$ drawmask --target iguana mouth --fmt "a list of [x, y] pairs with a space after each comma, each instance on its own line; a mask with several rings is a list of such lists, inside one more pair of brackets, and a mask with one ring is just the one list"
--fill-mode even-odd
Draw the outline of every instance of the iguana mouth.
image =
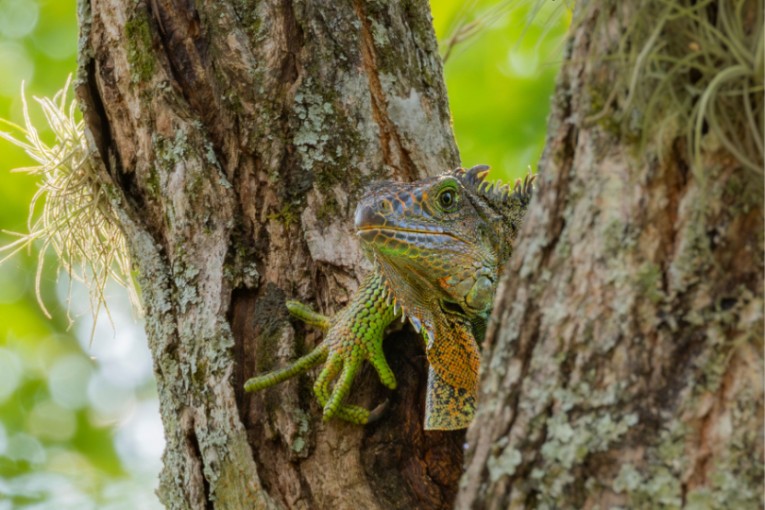
[[439, 236], [447, 237], [462, 243], [469, 244], [464, 239], [449, 232], [438, 229], [431, 230], [419, 229], [405, 228], [387, 225], [383, 226], [371, 225], [373, 226], [365, 226], [357, 228], [356, 234], [366, 240], [372, 241], [376, 235], [381, 234], [387, 237], [396, 237], [396, 233], [409, 234], [420, 236], [428, 236], [432, 237]]
[[365, 225], [357, 228], [357, 233], [368, 231], [376, 231], [385, 230], [407, 232], [429, 234], [448, 234], [440, 229], [432, 229], [434, 230], [400, 227], [392, 225]]

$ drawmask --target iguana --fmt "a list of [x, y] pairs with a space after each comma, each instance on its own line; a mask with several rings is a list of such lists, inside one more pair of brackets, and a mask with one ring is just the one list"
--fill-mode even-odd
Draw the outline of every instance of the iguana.
[[[493, 185], [486, 181], [488, 166], [476, 166], [467, 171], [461, 168], [411, 183], [379, 183], [367, 190], [356, 209], [355, 226], [366, 254], [374, 264], [374, 270], [365, 277], [348, 305], [331, 318], [315, 313], [299, 302], [287, 301], [287, 307], [292, 315], [327, 332], [324, 341], [312, 351], [287, 367], [252, 378], [245, 383], [246, 391], [259, 391], [294, 376], [326, 360], [314, 386], [314, 392], [324, 408], [324, 420], [335, 417], [363, 425], [377, 417], [376, 413], [343, 402], [364, 359], [371, 363], [385, 386], [394, 390], [397, 382], [383, 354], [382, 343], [385, 330], [396, 318], [407, 319], [424, 340], [429, 367], [426, 401], [425, 429], [451, 430], [467, 427], [474, 416], [478, 390], [479, 347], [491, 309], [498, 279], [512, 252], [512, 245], [532, 195], [534, 175], [517, 181], [513, 187]], [[337, 378], [333, 389], [329, 385]]]

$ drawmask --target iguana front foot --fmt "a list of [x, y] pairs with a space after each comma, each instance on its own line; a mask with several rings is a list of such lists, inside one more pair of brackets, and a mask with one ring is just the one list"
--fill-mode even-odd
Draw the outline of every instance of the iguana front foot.
[[296, 301], [288, 301], [286, 305], [291, 315], [326, 332], [325, 338], [322, 344], [287, 367], [249, 379], [245, 384], [245, 391], [259, 391], [302, 373], [322, 362], [326, 362], [314, 384], [314, 392], [323, 408], [323, 417], [325, 421], [335, 417], [357, 424], [365, 424], [378, 418], [382, 413], [380, 406], [371, 412], [363, 407], [343, 403], [350, 391], [354, 379], [365, 359], [372, 364], [384, 385], [395, 390], [396, 381], [382, 350], [383, 334], [387, 326], [395, 317], [394, 307], [388, 301], [388, 291], [379, 275], [373, 273], [367, 276], [351, 302], [331, 319]]

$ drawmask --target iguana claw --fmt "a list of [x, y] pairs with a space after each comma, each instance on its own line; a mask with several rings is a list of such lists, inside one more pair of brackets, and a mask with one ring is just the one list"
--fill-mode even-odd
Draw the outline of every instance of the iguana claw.
[[380, 419], [380, 418], [385, 412], [389, 406], [389, 399], [385, 399], [382, 403], [377, 406], [370, 412], [367, 420], [367, 424], [375, 422]]
[[313, 390], [323, 409], [323, 417], [325, 421], [335, 417], [357, 424], [367, 424], [371, 418], [378, 419], [382, 412], [379, 405], [372, 413], [363, 407], [343, 403], [350, 392], [355, 377], [365, 360], [369, 361], [378, 373], [381, 381], [387, 388], [396, 389], [395, 377], [386, 360], [382, 348], [383, 334], [386, 328], [395, 317], [394, 305], [387, 301], [388, 291], [379, 275], [372, 273], [366, 278], [350, 303], [332, 318], [315, 312], [305, 305], [296, 301], [287, 301], [286, 306], [291, 315], [326, 332], [325, 339], [321, 345], [289, 366], [249, 379], [245, 384], [245, 391], [259, 391], [302, 373], [320, 363], [326, 362], [315, 382]]

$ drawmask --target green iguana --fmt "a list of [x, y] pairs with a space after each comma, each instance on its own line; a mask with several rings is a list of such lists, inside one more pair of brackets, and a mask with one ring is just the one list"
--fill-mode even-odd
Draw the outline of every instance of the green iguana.
[[478, 166], [466, 171], [461, 168], [412, 183], [380, 183], [370, 188], [361, 199], [355, 214], [355, 225], [367, 255], [375, 265], [347, 306], [331, 318], [315, 313], [299, 302], [289, 301], [287, 306], [292, 315], [327, 332], [323, 343], [288, 367], [254, 377], [246, 382], [245, 391], [259, 391], [294, 376], [326, 360], [314, 386], [314, 392], [324, 408], [324, 420], [334, 417], [364, 425], [378, 416], [364, 408], [343, 403], [364, 360], [371, 362], [385, 387], [395, 389], [396, 381], [383, 353], [382, 345], [385, 328], [396, 318], [406, 319], [424, 339], [429, 367], [426, 401], [425, 429], [451, 430], [467, 427], [474, 416], [478, 391], [479, 347], [491, 309], [498, 279], [512, 252], [512, 245], [532, 194], [534, 176], [528, 176], [513, 187], [493, 185], [485, 181], [489, 167]]

